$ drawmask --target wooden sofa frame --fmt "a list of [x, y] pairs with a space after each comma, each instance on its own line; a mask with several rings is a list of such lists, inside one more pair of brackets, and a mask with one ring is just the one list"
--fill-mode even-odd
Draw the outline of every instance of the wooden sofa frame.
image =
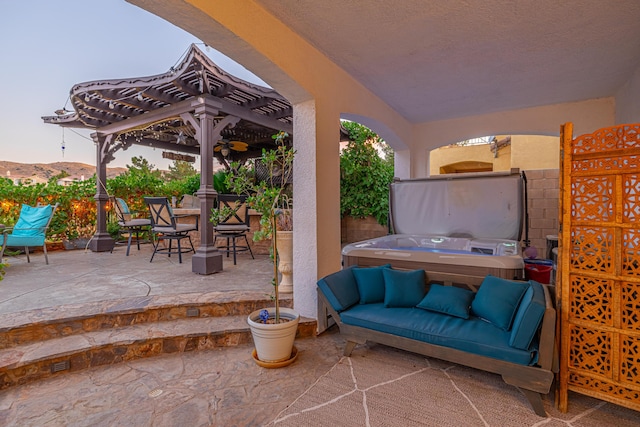
[[[541, 325], [539, 343], [539, 354], [537, 366], [528, 366], [500, 360], [455, 349], [432, 344], [370, 329], [342, 323], [339, 313], [334, 310], [322, 292], [318, 287], [318, 328], [320, 333], [335, 322], [339, 326], [340, 334], [347, 340], [344, 352], [344, 356], [350, 356], [356, 345], [370, 341], [400, 349], [501, 375], [504, 382], [517, 388], [524, 394], [536, 414], [542, 417], [547, 416], [543, 406], [542, 397], [550, 392], [555, 375], [558, 371], [557, 349], [555, 343], [556, 313], [553, 304], [551, 295], [547, 285], [543, 285], [545, 294], [546, 308]], [[439, 274], [426, 272], [430, 283], [450, 282], [443, 277], [438, 278]], [[472, 290], [475, 286], [471, 285]]]

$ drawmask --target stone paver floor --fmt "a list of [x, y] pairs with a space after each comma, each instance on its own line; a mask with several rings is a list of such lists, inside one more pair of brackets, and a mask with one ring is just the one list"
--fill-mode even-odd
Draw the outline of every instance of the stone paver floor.
[[252, 345], [247, 345], [149, 358], [106, 367], [94, 368], [0, 391], [0, 426], [91, 426], [95, 427], [132, 426], [263, 426], [271, 421], [340, 359], [344, 342], [333, 328], [318, 337], [299, 339], [295, 344], [299, 352], [297, 360], [289, 367], [278, 369], [267, 369], [257, 366], [251, 357]]
[[[331, 367], [340, 358], [342, 341], [335, 332], [316, 337], [297, 340], [298, 360], [288, 368], [271, 370], [258, 367], [251, 357], [252, 345], [153, 357], [110, 366], [93, 368], [75, 373], [65, 373], [56, 377], [0, 391], [0, 426], [258, 426], [267, 423]], [[223, 272], [205, 276], [191, 273], [191, 256], [185, 256], [181, 265], [175, 257], [158, 256], [150, 263], [151, 245], [143, 245], [142, 250], [132, 249], [129, 257], [125, 256], [126, 247], [116, 247], [113, 253], [94, 253], [82, 250], [49, 252], [50, 265], [46, 265], [42, 253], [31, 254], [31, 263], [27, 263], [25, 255], [4, 258], [9, 264], [5, 278], [0, 283], [0, 318], [7, 320], [43, 315], [56, 307], [81, 304], [98, 305], [107, 300], [155, 296], [170, 300], [218, 292], [271, 294], [272, 263], [267, 255], [256, 255], [255, 261], [247, 254], [239, 254], [237, 266], [225, 256]]]

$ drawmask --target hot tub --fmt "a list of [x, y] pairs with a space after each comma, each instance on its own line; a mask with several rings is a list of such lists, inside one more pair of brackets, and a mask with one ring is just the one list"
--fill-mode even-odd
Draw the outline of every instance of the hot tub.
[[454, 276], [473, 276], [481, 280], [488, 274], [509, 279], [521, 279], [523, 275], [523, 259], [520, 253], [518, 242], [512, 240], [502, 239], [453, 238], [445, 236], [400, 234], [402, 235], [391, 235], [349, 244], [343, 248], [342, 253], [344, 266], [356, 265], [365, 266], [383, 265], [389, 263], [398, 268], [423, 269], [428, 272], [437, 272], [451, 275], [451, 279], [455, 281]]
[[416, 180], [395, 180], [390, 187], [390, 221], [393, 234], [374, 239], [349, 244], [342, 249], [343, 265], [371, 266], [389, 264], [397, 268], [424, 269], [430, 281], [457, 283], [480, 282], [488, 274], [509, 279], [522, 279], [524, 275], [524, 265], [519, 243], [523, 221], [523, 197], [524, 177], [516, 171], [506, 173], [476, 174], [462, 174], [454, 176], [441, 176]]

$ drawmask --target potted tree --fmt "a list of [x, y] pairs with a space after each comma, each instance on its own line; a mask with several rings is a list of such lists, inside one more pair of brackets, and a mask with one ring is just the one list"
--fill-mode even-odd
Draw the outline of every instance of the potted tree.
[[[278, 367], [287, 365], [295, 360], [296, 353], [293, 345], [299, 320], [299, 314], [292, 309], [280, 307], [279, 296], [283, 285], [288, 286], [287, 281], [278, 283], [278, 265], [284, 278], [290, 278], [290, 266], [292, 262], [284, 259], [283, 255], [289, 248], [289, 256], [293, 256], [289, 246], [278, 242], [286, 240], [285, 234], [292, 235], [292, 197], [288, 190], [295, 153], [293, 149], [286, 144], [287, 133], [282, 131], [273, 136], [277, 147], [271, 150], [263, 150], [260, 161], [266, 174], [266, 179], [257, 180], [246, 165], [232, 164], [233, 173], [227, 177], [229, 189], [238, 194], [246, 194], [249, 206], [261, 214], [260, 229], [254, 233], [254, 241], [271, 238], [272, 243], [271, 250], [274, 262], [272, 284], [274, 288], [274, 306], [252, 312], [248, 317], [248, 321], [256, 348], [253, 355], [256, 362], [265, 367]], [[211, 219], [215, 222], [225, 212], [216, 211]]]

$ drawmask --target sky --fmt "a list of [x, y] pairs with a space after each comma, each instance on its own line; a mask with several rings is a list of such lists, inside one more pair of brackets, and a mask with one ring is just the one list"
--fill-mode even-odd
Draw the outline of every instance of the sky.
[[[168, 22], [123, 0], [0, 0], [0, 59], [0, 121], [2, 132], [0, 139], [0, 160], [24, 163], [51, 163], [61, 161], [80, 162], [95, 165], [95, 147], [90, 137], [91, 130], [69, 129], [50, 124], [45, 124], [40, 117], [54, 115], [54, 111], [64, 107], [73, 110], [69, 97], [70, 90], [77, 83], [103, 79], [143, 77], [164, 73], [177, 63], [192, 43], [202, 43], [197, 38]], [[166, 170], [171, 161], [161, 158], [161, 150], [135, 146], [125, 151], [119, 151], [108, 167], [125, 167], [133, 156], [143, 156], [158, 168]], [[214, 49], [198, 45], [222, 69], [250, 82], [267, 85], [243, 67]], [[64, 155], [62, 148], [63, 136], [65, 144]]]

